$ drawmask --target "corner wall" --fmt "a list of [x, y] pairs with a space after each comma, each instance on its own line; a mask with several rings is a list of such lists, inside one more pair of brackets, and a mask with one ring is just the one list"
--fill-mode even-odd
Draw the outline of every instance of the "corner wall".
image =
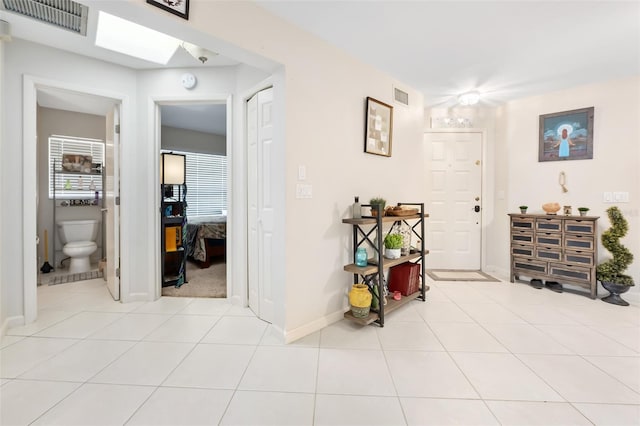
[[[636, 297], [640, 295], [640, 121], [640, 76], [634, 77], [579, 87], [510, 102], [498, 109], [497, 121], [496, 172], [496, 191], [504, 191], [506, 198], [504, 204], [496, 202], [496, 226], [490, 235], [491, 263], [509, 269], [509, 225], [507, 213], [516, 212], [519, 205], [527, 204], [531, 213], [542, 213], [541, 205], [548, 202], [557, 202], [561, 205], [571, 205], [575, 211], [580, 206], [590, 207], [589, 215], [600, 216], [598, 223], [598, 236], [610, 226], [605, 210], [615, 204], [622, 210], [629, 223], [629, 233], [622, 241], [636, 257], [628, 272], [638, 284], [628, 292]], [[594, 129], [594, 155], [592, 160], [586, 160], [538, 162], [538, 135], [539, 115], [582, 108], [595, 106]], [[624, 191], [629, 193], [630, 203], [605, 203], [602, 196], [605, 192]], [[565, 171], [568, 193], [563, 193], [558, 181], [560, 171]], [[598, 243], [598, 262], [609, 258], [611, 254]], [[606, 296], [607, 291], [600, 289]]]

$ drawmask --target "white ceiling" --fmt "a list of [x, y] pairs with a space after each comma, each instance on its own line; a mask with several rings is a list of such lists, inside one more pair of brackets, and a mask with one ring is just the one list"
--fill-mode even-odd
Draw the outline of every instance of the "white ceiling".
[[[402, 82], [423, 92], [426, 106], [454, 106], [458, 94], [474, 89], [481, 91], [484, 105], [496, 105], [509, 100], [583, 84], [640, 74], [640, 1], [553, 1], [545, 2], [512, 0], [491, 2], [482, 0], [468, 1], [326, 1], [318, 0], [292, 1], [258, 0], [260, 6], [395, 77]], [[10, 22], [13, 36], [136, 69], [164, 68], [157, 65], [93, 46], [98, 8], [90, 7], [87, 36], [83, 37], [12, 13], [0, 11], [0, 18]], [[236, 65], [238, 61], [222, 56], [213, 57], [203, 65], [180, 48], [166, 67], [172, 68], [221, 66]], [[185, 111], [190, 118], [193, 111]]]
[[480, 91], [486, 105], [496, 105], [509, 100], [593, 82], [640, 74], [640, 1], [584, 1], [414, 1], [293, 1], [259, 0], [260, 6], [329, 42], [424, 93], [426, 105], [453, 106], [458, 94], [475, 89]]
[[162, 125], [172, 127], [193, 130], [206, 133], [211, 133], [219, 135], [226, 135], [226, 104], [184, 104], [180, 105], [161, 105], [161, 121]]

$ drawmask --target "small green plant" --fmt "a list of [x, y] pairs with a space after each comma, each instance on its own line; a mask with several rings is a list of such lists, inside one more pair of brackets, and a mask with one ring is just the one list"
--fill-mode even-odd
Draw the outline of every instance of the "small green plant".
[[524, 210], [528, 209], [528, 206], [524, 205], [522, 205], [518, 207], [520, 208], [518, 209]]
[[373, 206], [376, 205], [381, 205], [381, 209], [385, 209], [384, 208], [386, 205], [386, 200], [383, 198], [379, 197], [375, 197], [370, 199], [369, 204]]
[[606, 210], [612, 227], [602, 233], [601, 240], [603, 245], [614, 257], [596, 266], [596, 278], [602, 282], [609, 282], [629, 286], [633, 286], [634, 282], [632, 277], [624, 274], [623, 273], [633, 261], [633, 255], [626, 247], [621, 244], [619, 240], [626, 235], [628, 228], [628, 223], [620, 210], [615, 205]]
[[582, 212], [586, 212], [589, 211], [589, 208], [585, 207], [578, 207], [578, 211]]
[[390, 249], [398, 249], [402, 248], [403, 242], [403, 238], [401, 234], [395, 233], [390, 233], [392, 234], [387, 234], [384, 240], [384, 242], [385, 248]]

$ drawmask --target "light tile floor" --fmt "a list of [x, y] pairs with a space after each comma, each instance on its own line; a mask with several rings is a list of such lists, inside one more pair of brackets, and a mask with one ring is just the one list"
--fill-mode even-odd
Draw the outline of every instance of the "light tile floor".
[[386, 327], [368, 326], [363, 328], [344, 320], [286, 346], [274, 328], [254, 317], [249, 309], [230, 305], [225, 299], [163, 298], [155, 302], [123, 304], [112, 302], [102, 279], [39, 288], [39, 319], [31, 325], [11, 329], [0, 344], [0, 424], [5, 425], [217, 425], [590, 425], [640, 425], [640, 307], [635, 303], [628, 307], [614, 306], [574, 293], [559, 294], [522, 284], [473, 282], [432, 282], [427, 302], [416, 301], [387, 316]]

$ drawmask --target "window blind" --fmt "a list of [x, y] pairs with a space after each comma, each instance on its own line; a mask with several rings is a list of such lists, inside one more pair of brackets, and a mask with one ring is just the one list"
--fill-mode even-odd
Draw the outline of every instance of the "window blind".
[[93, 163], [98, 163], [104, 165], [105, 146], [102, 140], [53, 135], [48, 139], [49, 147], [48, 168], [49, 178], [48, 193], [49, 199], [53, 199], [54, 183], [56, 199], [92, 199], [94, 196], [94, 192], [90, 190], [92, 181], [96, 191], [102, 192], [102, 175], [96, 175], [73, 173], [64, 173], [62, 169], [62, 164], [63, 154], [91, 155]]
[[187, 214], [190, 217], [207, 216], [216, 215], [227, 209], [227, 156], [210, 154], [176, 151], [170, 151], [177, 154], [184, 154], [186, 157], [186, 180], [187, 190], [186, 199], [188, 207]]

